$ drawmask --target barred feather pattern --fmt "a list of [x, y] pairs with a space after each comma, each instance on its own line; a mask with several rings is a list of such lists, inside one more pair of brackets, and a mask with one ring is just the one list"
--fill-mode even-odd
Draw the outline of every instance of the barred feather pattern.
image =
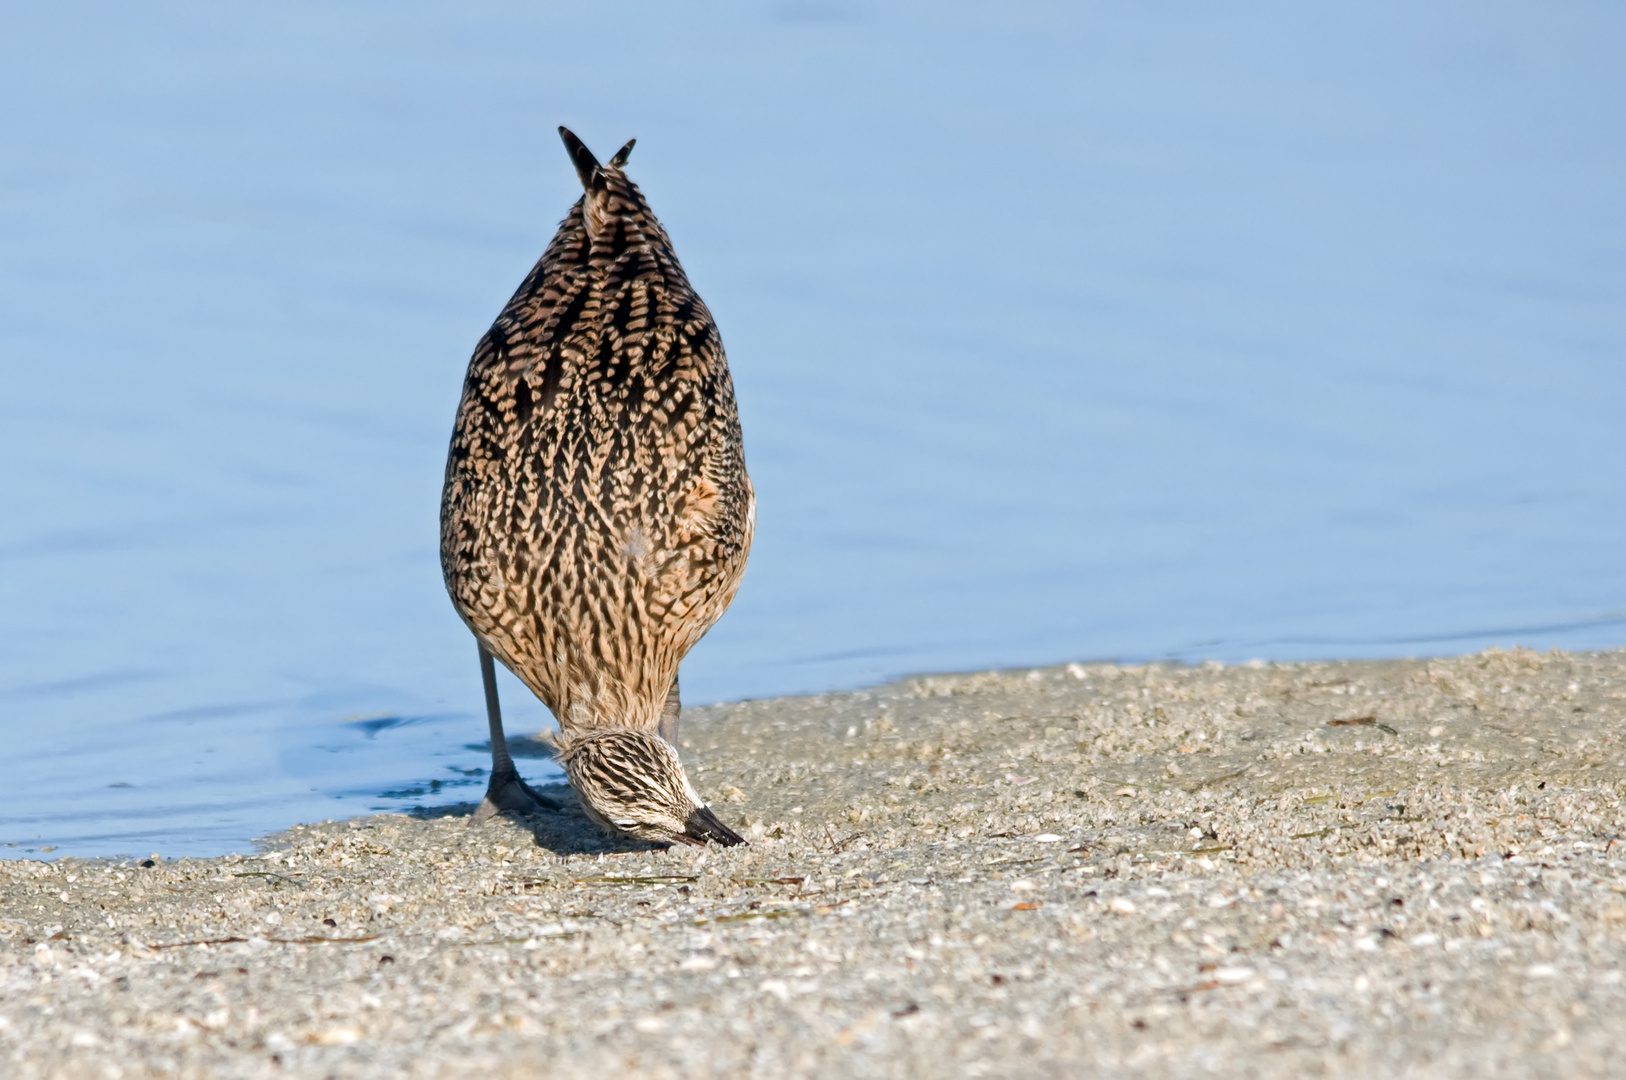
[[754, 495], [746, 470], [734, 393], [718, 329], [678, 262], [666, 233], [622, 168], [627, 150], [601, 166], [567, 133], [585, 189], [538, 262], [475, 348], [466, 376], [448, 455], [441, 513], [441, 567], [455, 608], [481, 642], [554, 712], [565, 744], [595, 731], [653, 732], [683, 657], [729, 606], [743, 574], [754, 527]]
[[660, 738], [641, 732], [601, 730], [569, 738], [562, 747], [561, 759], [571, 784], [579, 794], [584, 811], [601, 827], [647, 840], [670, 841], [685, 834], [687, 817], [703, 804], [689, 783], [674, 750]]

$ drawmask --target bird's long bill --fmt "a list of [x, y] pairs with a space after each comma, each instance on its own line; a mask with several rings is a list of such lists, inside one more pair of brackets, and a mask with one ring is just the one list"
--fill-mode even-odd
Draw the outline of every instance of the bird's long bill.
[[746, 844], [745, 840], [726, 825], [707, 807], [701, 806], [689, 814], [686, 820], [685, 835], [691, 843], [702, 843], [709, 840], [727, 846]]

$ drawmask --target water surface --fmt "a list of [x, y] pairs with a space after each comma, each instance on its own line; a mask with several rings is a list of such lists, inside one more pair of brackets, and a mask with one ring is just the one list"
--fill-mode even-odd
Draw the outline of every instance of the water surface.
[[[1626, 644], [1624, 307], [1625, 11], [1607, 4], [1121, 5], [1067, 3], [469, 4], [68, 4], [14, 8], [0, 43], [0, 443], [0, 842], [81, 854], [220, 853], [291, 822], [469, 798], [481, 784], [483, 725], [473, 645], [442, 593], [434, 544], [442, 458], [466, 356], [579, 192], [553, 127], [567, 122], [602, 154], [637, 136], [630, 170], [664, 220], [730, 351], [760, 503], [758, 541], [740, 598], [683, 670], [691, 703], [858, 685], [899, 673], [1086, 659], [1277, 659], [1459, 653], [1495, 644], [1594, 649]], [[505, 678], [511, 731], [538, 731], [545, 711]]]

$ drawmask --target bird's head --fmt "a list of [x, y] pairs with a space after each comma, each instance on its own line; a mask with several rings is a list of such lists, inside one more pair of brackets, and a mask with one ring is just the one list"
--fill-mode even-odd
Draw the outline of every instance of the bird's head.
[[611, 729], [589, 731], [570, 737], [562, 746], [560, 757], [567, 776], [588, 816], [603, 828], [647, 841], [701, 845], [711, 840], [729, 847], [746, 841], [718, 819], [702, 801], [688, 780], [675, 750], [656, 735], [635, 730]]

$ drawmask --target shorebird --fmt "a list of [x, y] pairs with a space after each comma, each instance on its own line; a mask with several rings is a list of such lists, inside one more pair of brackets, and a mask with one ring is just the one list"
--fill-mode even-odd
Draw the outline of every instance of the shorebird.
[[709, 810], [688, 779], [676, 749], [680, 661], [731, 603], [744, 570], [754, 528], [754, 493], [746, 471], [736, 402], [719, 333], [640, 190], [624, 173], [633, 140], [602, 165], [571, 131], [558, 128], [584, 190], [542, 256], [477, 345], [468, 368], [449, 450], [441, 512], [441, 567], [452, 602], [478, 642], [494, 765], [476, 822], [501, 812], [557, 808], [521, 780], [506, 749], [492, 657], [502, 662], [547, 706], [559, 723], [559, 760], [588, 817], [607, 830], [658, 843], [744, 842]]

